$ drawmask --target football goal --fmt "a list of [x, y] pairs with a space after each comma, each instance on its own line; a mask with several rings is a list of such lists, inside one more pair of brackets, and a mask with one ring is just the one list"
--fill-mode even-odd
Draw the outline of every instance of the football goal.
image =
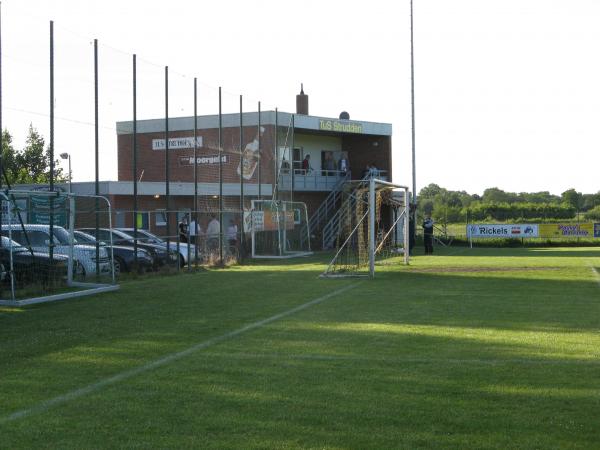
[[377, 266], [388, 264], [409, 263], [409, 192], [407, 187], [376, 179], [347, 182], [342, 193], [342, 202], [330, 225], [334, 225], [334, 243], [335, 255], [321, 277], [374, 277]]
[[252, 258], [290, 258], [308, 255], [312, 254], [310, 246], [310, 234], [306, 204], [299, 202], [268, 200], [252, 200], [251, 210], [244, 213], [244, 231], [251, 233]]

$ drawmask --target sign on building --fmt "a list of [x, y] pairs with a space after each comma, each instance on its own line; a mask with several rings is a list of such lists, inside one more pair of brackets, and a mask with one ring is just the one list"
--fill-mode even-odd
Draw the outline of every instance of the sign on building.
[[[187, 137], [169, 138], [169, 150], [194, 149], [194, 137], [192, 136], [191, 137]], [[152, 150], [165, 150], [166, 146], [166, 139], [152, 139]], [[201, 135], [196, 138], [197, 148], [202, 147], [203, 143], [203, 139]]]
[[[219, 164], [219, 155], [210, 155], [206, 156], [200, 156], [196, 158], [197, 165], [210, 165]], [[179, 162], [180, 166], [194, 166], [194, 156], [183, 156], [179, 158]], [[221, 160], [223, 164], [229, 163], [230, 159], [229, 160], [229, 155], [221, 155]]]

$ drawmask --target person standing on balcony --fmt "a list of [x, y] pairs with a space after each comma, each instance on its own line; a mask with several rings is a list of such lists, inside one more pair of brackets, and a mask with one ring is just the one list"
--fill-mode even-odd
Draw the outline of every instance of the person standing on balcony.
[[349, 170], [349, 163], [347, 157], [347, 155], [344, 151], [339, 161], [338, 162], [338, 168], [340, 176], [345, 177], [346, 177], [347, 174]]
[[304, 175], [307, 175], [312, 172], [312, 168], [310, 164], [310, 154], [307, 154], [302, 162], [302, 170], [304, 171]]

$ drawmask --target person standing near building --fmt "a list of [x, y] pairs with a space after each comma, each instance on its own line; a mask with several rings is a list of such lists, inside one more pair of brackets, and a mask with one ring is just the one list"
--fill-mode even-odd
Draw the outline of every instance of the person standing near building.
[[433, 236], [434, 222], [428, 214], [425, 219], [422, 225], [423, 229], [425, 255], [429, 255], [433, 254]]
[[220, 228], [220, 223], [215, 214], [212, 214], [210, 222], [208, 224], [206, 233], [207, 237], [207, 244], [210, 249], [214, 249], [219, 248]]
[[238, 228], [233, 219], [230, 219], [228, 228], [227, 229], [227, 236], [228, 242], [231, 247], [236, 247], [237, 245], [237, 240]]
[[179, 224], [178, 229], [179, 227], [179, 238], [180, 242], [185, 243], [187, 243], [188, 239], [187, 232], [188, 234], [188, 221], [187, 216], [184, 216]]

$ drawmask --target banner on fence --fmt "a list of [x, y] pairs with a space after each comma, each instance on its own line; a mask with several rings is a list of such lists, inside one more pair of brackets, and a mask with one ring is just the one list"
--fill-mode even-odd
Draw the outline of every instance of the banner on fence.
[[294, 210], [287, 211], [268, 210], [264, 211], [253, 211], [244, 213], [244, 232], [259, 231], [275, 231], [281, 229], [285, 229], [290, 230], [294, 229]]
[[540, 224], [540, 237], [548, 238], [555, 237], [594, 237], [594, 224], [590, 223], [585, 223], [581, 224]]
[[600, 223], [595, 223], [594, 226], [594, 237], [596, 238], [600, 238]]
[[474, 238], [534, 238], [539, 236], [539, 226], [536, 224], [473, 224], [471, 225], [467, 225], [467, 236]]
[[44, 196], [32, 195], [30, 198], [29, 219], [29, 223], [34, 224], [41, 224], [46, 225], [50, 224], [51, 216], [54, 225], [65, 227], [67, 226], [67, 196]]

